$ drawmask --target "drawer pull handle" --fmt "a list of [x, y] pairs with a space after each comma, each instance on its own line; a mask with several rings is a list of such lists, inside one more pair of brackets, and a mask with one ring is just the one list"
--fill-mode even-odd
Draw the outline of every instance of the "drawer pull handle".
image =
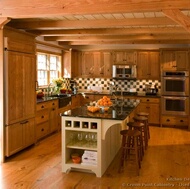
[[24, 122], [20, 122], [20, 124], [25, 124], [29, 122], [27, 121], [22, 121]]
[[171, 120], [169, 119], [165, 120], [168, 122]]
[[146, 100], [149, 101], [149, 99]]
[[180, 120], [180, 122], [184, 122], [184, 120]]
[[54, 111], [56, 109], [53, 108], [52, 110]]
[[42, 108], [44, 108], [43, 104], [41, 107]]
[[45, 116], [41, 116], [42, 120], [44, 117]]
[[52, 105], [55, 105], [55, 103], [52, 103]]
[[41, 130], [42, 131], [44, 131], [43, 127]]

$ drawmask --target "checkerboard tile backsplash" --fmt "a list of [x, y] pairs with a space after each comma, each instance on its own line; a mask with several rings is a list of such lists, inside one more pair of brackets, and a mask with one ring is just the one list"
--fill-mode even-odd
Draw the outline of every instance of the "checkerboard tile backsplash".
[[83, 91], [87, 90], [89, 86], [97, 86], [102, 87], [102, 91], [107, 92], [109, 92], [110, 87], [109, 86], [111, 82], [114, 82], [115, 86], [119, 87], [120, 88], [124, 90], [122, 91], [129, 91], [129, 89], [134, 88], [135, 88], [137, 92], [144, 92], [145, 90], [145, 85], [150, 84], [150, 83], [153, 85], [157, 84], [158, 86], [159, 91], [161, 87], [160, 81], [158, 80], [118, 80], [112, 79], [94, 78], [74, 78], [73, 80], [77, 82], [79, 91]]

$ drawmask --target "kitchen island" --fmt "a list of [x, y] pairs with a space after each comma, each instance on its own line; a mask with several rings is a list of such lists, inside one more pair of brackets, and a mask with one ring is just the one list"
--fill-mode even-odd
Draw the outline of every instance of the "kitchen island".
[[[61, 114], [62, 118], [62, 172], [67, 172], [70, 170], [77, 170], [82, 171], [91, 172], [95, 173], [97, 177], [101, 177], [104, 173], [118, 152], [120, 148], [121, 143], [120, 130], [126, 128], [126, 124], [129, 120], [129, 117], [132, 112], [134, 112], [140, 101], [137, 99], [124, 99], [121, 104], [110, 107], [108, 111], [101, 109], [98, 112], [92, 113], [87, 110], [87, 105], [66, 111]], [[72, 154], [78, 154], [81, 158], [82, 161], [79, 163], [73, 163], [72, 158], [71, 159]]]

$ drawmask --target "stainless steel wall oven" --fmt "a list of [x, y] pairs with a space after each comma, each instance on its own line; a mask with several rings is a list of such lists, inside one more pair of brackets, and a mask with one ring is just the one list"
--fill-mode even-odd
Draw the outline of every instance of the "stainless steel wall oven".
[[161, 89], [162, 95], [180, 96], [188, 96], [189, 94], [189, 72], [185, 71], [165, 71], [162, 73], [161, 82]]
[[184, 97], [168, 96], [162, 96], [161, 99], [162, 104], [161, 106], [162, 110], [162, 114], [171, 115], [180, 115], [187, 116], [189, 113], [189, 97]]
[[162, 71], [161, 84], [161, 93], [162, 97], [161, 98], [161, 110], [162, 114], [167, 115], [172, 115], [176, 116], [178, 115], [187, 116], [189, 113], [189, 72], [187, 71], [164, 71], [163, 73]]

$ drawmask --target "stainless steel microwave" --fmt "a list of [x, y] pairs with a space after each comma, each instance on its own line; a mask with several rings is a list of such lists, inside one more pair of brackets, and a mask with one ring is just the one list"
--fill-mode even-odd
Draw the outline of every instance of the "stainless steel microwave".
[[113, 78], [128, 79], [126, 78], [131, 79], [135, 79], [137, 75], [137, 69], [136, 65], [113, 65], [112, 70], [112, 76]]

